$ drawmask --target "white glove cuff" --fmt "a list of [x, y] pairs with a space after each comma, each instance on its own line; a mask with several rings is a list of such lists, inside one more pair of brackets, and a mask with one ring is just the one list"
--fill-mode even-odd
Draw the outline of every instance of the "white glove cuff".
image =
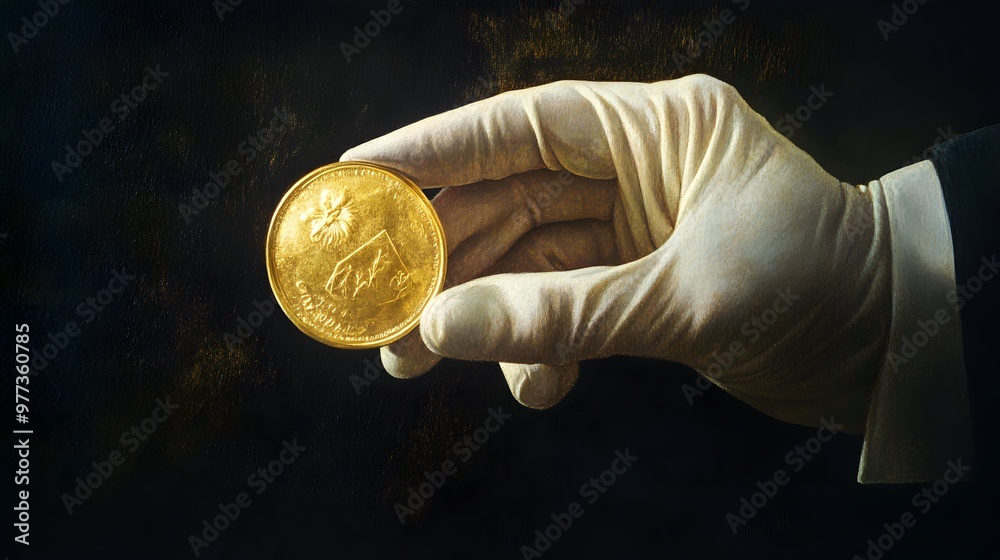
[[883, 206], [889, 222], [892, 260], [892, 320], [886, 357], [877, 378], [870, 403], [858, 477], [860, 483], [915, 482], [937, 480], [946, 469], [948, 460], [972, 460], [972, 442], [959, 315], [952, 303], [956, 286], [952, 240], [941, 187], [933, 165], [925, 161], [892, 173], [868, 185], [874, 204]]

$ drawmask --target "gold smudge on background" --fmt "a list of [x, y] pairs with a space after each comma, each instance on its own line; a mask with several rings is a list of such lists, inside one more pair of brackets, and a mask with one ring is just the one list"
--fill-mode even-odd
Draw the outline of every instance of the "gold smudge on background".
[[551, 26], [546, 6], [524, 6], [501, 17], [485, 12], [474, 11], [470, 14], [469, 31], [473, 41], [481, 46], [485, 54], [486, 73], [494, 77], [497, 92], [523, 88], [563, 79], [652, 82], [697, 73], [707, 73], [725, 79], [759, 83], [783, 76], [819, 76], [822, 71], [825, 22], [815, 13], [792, 20], [772, 17], [750, 4], [746, 11], [740, 11], [738, 3], [729, 8], [735, 17], [705, 48], [697, 49], [698, 34], [705, 30], [704, 21], [720, 20], [723, 8], [668, 14], [669, 10], [631, 9], [617, 5], [585, 3], [566, 15], [556, 27]]

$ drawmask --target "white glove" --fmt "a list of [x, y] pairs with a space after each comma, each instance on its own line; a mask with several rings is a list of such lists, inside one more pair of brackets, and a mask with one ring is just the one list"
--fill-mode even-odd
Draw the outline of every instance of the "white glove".
[[775, 418], [810, 426], [832, 416], [849, 431], [862, 431], [874, 379], [884, 356], [891, 310], [890, 263], [885, 207], [864, 189], [838, 181], [757, 115], [731, 86], [701, 74], [655, 84], [564, 82], [510, 92], [420, 121], [348, 151], [341, 160], [367, 161], [401, 170], [423, 188], [446, 187], [433, 201], [444, 227], [449, 253], [446, 287], [424, 310], [419, 330], [382, 349], [382, 364], [396, 377], [414, 377], [430, 369], [441, 357], [499, 361], [514, 396], [528, 407], [547, 408], [563, 397], [577, 377], [577, 360], [626, 355], [660, 358], [689, 365], [730, 393]]

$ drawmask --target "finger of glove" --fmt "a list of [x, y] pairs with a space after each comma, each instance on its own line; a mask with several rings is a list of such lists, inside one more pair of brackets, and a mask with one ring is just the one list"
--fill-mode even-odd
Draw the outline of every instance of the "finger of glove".
[[[614, 241], [614, 231], [611, 223], [596, 221], [563, 222], [535, 229], [523, 238], [495, 265], [485, 274], [537, 271], [551, 271], [585, 267], [618, 264], [619, 256]], [[578, 377], [578, 363], [572, 362], [564, 365], [532, 364], [517, 364], [501, 362], [500, 365], [512, 394], [522, 405], [539, 410], [548, 408], [558, 403], [570, 390]]]
[[542, 364], [517, 364], [500, 362], [500, 365], [511, 392], [515, 399], [524, 406], [539, 410], [547, 409], [556, 404], [568, 393], [578, 378], [579, 367], [575, 362], [559, 366]]
[[484, 272], [482, 276], [513, 273], [559, 271], [621, 264], [620, 258], [615, 241], [615, 230], [610, 222], [594, 220], [581, 220], [547, 225], [534, 229], [523, 237], [493, 265]]
[[580, 360], [619, 354], [642, 355], [659, 346], [651, 337], [656, 330], [650, 327], [670, 320], [662, 316], [665, 306], [660, 300], [668, 292], [669, 276], [657, 267], [658, 253], [615, 267], [595, 267], [569, 271], [497, 275], [480, 278], [446, 291], [434, 298], [425, 309], [421, 318], [420, 333], [425, 344], [437, 354], [460, 359], [531, 364], [537, 363], [561, 365]]
[[441, 356], [430, 351], [421, 339], [419, 328], [415, 328], [399, 340], [380, 348], [380, 355], [383, 366], [388, 373], [394, 377], [402, 379], [409, 379], [421, 376], [432, 368], [441, 360]]
[[443, 226], [449, 253], [472, 237], [487, 237], [503, 227], [513, 231], [515, 240], [532, 228], [551, 223], [585, 219], [611, 220], [618, 191], [616, 181], [587, 179], [564, 172], [537, 170], [494, 181], [483, 181], [471, 188], [445, 188], [431, 201]]
[[[500, 265], [500, 270], [521, 272], [555, 270], [555, 264], [567, 268], [581, 268], [614, 261], [616, 253], [611, 225], [607, 222], [588, 220], [554, 224], [532, 229], [518, 225], [517, 221], [494, 221], [488, 229], [457, 247], [450, 255], [445, 287], [459, 285], [481, 275], [491, 266]], [[381, 348], [380, 353], [385, 370], [395, 377], [412, 378], [424, 374], [437, 364], [441, 357], [425, 346], [420, 337], [419, 330], [414, 330], [398, 341]], [[596, 188], [593, 194], [599, 196], [607, 191], [606, 187]], [[555, 263], [544, 261], [545, 254], [557, 257]], [[504, 256], [513, 250], [513, 255], [510, 259]]]
[[364, 161], [388, 166], [408, 174], [423, 188], [472, 184], [484, 180], [493, 180], [535, 169], [567, 170], [583, 177], [610, 179], [616, 176], [614, 163], [602, 120], [602, 108], [595, 105], [593, 89], [627, 90], [640, 84], [602, 84], [583, 82], [558, 82], [542, 86], [506, 93], [422, 120], [356, 147], [344, 153], [340, 161]]

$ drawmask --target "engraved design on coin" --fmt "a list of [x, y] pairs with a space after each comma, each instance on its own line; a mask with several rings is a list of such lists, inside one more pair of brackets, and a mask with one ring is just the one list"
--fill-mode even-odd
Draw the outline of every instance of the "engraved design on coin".
[[340, 330], [349, 335], [360, 336], [364, 331], [364, 325], [351, 324], [348, 312], [340, 309], [324, 299], [322, 295], [311, 293], [304, 281], [299, 280], [294, 284], [299, 293], [298, 305], [305, 311], [309, 312], [312, 321], [317, 325], [324, 328]]
[[300, 217], [301, 221], [311, 221], [310, 241], [322, 243], [327, 249], [334, 243], [347, 238], [353, 215], [350, 202], [344, 193], [340, 193], [334, 198], [327, 189], [320, 192], [320, 199], [315, 208], [303, 213]]
[[338, 263], [325, 287], [332, 296], [347, 299], [361, 299], [366, 308], [378, 307], [400, 300], [413, 286], [409, 272], [387, 232], [383, 229], [370, 240]]

